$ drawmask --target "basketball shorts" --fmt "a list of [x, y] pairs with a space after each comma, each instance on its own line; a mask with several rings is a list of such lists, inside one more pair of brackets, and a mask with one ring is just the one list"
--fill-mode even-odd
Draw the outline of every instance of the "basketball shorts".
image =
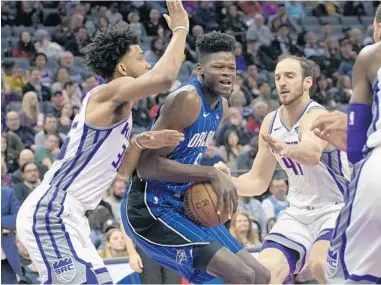
[[226, 247], [235, 254], [243, 248], [242, 244], [235, 240], [224, 225], [213, 227], [204, 227], [193, 222], [182, 212], [169, 208], [159, 216], [152, 215], [151, 208], [159, 206], [147, 204], [145, 198], [145, 190], [135, 190], [133, 185], [128, 191], [122, 201], [122, 207], [121, 212], [123, 225], [127, 234], [134, 242], [139, 247], [154, 260], [163, 265], [174, 270], [190, 282], [197, 284], [201, 284], [216, 278], [202, 270], [194, 268], [193, 250], [197, 247], [207, 245], [217, 241], [222, 246]]
[[271, 248], [275, 248], [283, 252], [289, 263], [290, 269], [290, 273], [297, 274], [301, 272], [305, 269], [307, 257], [310, 249], [314, 243], [320, 240], [330, 240], [337, 217], [344, 203], [333, 203], [322, 207], [311, 209], [301, 209], [292, 206], [281, 212], [274, 226], [270, 232], [266, 237], [262, 249]]
[[104, 264], [102, 259], [98, 254], [90, 239], [90, 228], [83, 206], [74, 197], [62, 191], [58, 191], [57, 188], [49, 188], [47, 184], [42, 184], [32, 192], [21, 206], [17, 218], [17, 232], [20, 240], [28, 251], [33, 261], [37, 267], [42, 283], [47, 284], [60, 284], [64, 283], [77, 284], [112, 284], [112, 279]]
[[345, 206], [341, 211], [337, 220], [332, 239], [328, 256], [327, 275], [329, 283], [381, 283], [381, 238], [380, 238], [381, 226], [381, 147], [375, 149], [362, 160], [354, 165], [353, 170], [352, 179], [347, 194]]

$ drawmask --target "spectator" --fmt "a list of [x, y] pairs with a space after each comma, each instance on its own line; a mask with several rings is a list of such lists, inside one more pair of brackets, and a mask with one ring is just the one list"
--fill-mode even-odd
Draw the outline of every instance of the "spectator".
[[328, 92], [328, 81], [326, 77], [327, 76], [321, 75], [318, 80], [317, 85], [317, 91], [312, 94], [311, 99], [312, 99], [318, 103], [328, 107], [334, 107], [335, 103], [332, 97]]
[[[253, 39], [254, 40], [248, 40], [247, 45], [246, 62], [250, 65], [254, 65], [260, 69], [261, 70], [271, 70], [275, 69], [275, 61], [268, 56], [263, 50], [261, 47], [261, 43], [257, 40]], [[263, 48], [266, 49], [265, 45]]]
[[65, 102], [71, 103], [74, 107], [80, 107], [82, 102], [81, 103], [81, 98], [76, 92], [78, 85], [76, 82], [71, 81], [67, 81], [64, 86], [63, 94]]
[[271, 16], [276, 14], [278, 9], [278, 5], [273, 1], [264, 1], [266, 2], [262, 4], [262, 9], [263, 13], [266, 17]]
[[40, 181], [39, 176], [38, 168], [37, 164], [33, 162], [26, 162], [21, 168], [22, 178], [22, 182], [15, 184], [14, 187], [15, 196], [16, 196], [20, 204], [21, 205], [33, 190], [37, 188], [41, 183], [41, 179]]
[[260, 14], [262, 14], [262, 8], [259, 2], [255, 1], [239, 1], [238, 4], [241, 9], [245, 15], [249, 15], [252, 16]]
[[265, 117], [269, 112], [268, 113], [268, 108], [269, 108], [267, 103], [261, 100], [254, 100], [251, 104], [251, 105], [253, 109], [253, 113], [251, 117], [249, 119], [245, 127], [247, 131], [248, 131], [254, 135], [258, 135], [263, 121]]
[[7, 26], [14, 26], [15, 22], [15, 16], [13, 12], [10, 8], [10, 7], [9, 3], [3, 2], [1, 2], [1, 25], [2, 27]]
[[282, 3], [278, 5], [278, 9], [275, 15], [272, 16], [269, 20], [269, 25], [272, 32], [276, 32], [281, 29], [282, 26], [287, 26], [292, 32], [297, 33], [299, 32], [299, 29], [296, 23], [289, 15], [285, 9], [285, 5]]
[[239, 144], [239, 139], [237, 133], [233, 130], [227, 130], [224, 136], [225, 138], [224, 143], [220, 148], [221, 157], [222, 157], [228, 167], [234, 171], [236, 167], [236, 160], [237, 158], [244, 148], [243, 146]]
[[54, 133], [56, 134], [60, 141], [59, 145], [63, 144], [62, 143], [66, 138], [67, 137], [63, 134], [58, 132], [58, 125], [57, 118], [51, 114], [46, 114], [44, 118], [44, 122], [43, 129], [42, 131], [36, 134], [34, 141], [37, 148], [44, 147], [47, 134], [50, 133]]
[[334, 101], [337, 103], [344, 104], [348, 104], [352, 95], [351, 81], [349, 77], [345, 75], [340, 75], [337, 82], [337, 88], [334, 90], [332, 90], [333, 96]]
[[243, 52], [242, 45], [240, 42], [236, 42], [235, 45], [235, 53], [236, 65], [236, 69], [237, 71], [242, 70], [247, 70], [247, 65], [244, 55], [243, 57]]
[[96, 75], [92, 74], [88, 74], [85, 78], [85, 90], [84, 94], [85, 94], [93, 89], [98, 86], [99, 86], [99, 83], [97, 79]]
[[331, 34], [332, 28], [331, 30], [331, 25], [327, 23], [323, 23], [321, 27], [321, 32], [319, 36], [318, 34], [318, 41], [324, 43], [328, 38], [332, 36]]
[[1, 157], [3, 161], [4, 159], [6, 169], [10, 172], [10, 173], [14, 171], [18, 168], [17, 159], [19, 155], [19, 154], [23, 149], [24, 147], [20, 139], [12, 132], [2, 132], [1, 137]]
[[254, 18], [254, 22], [250, 25], [246, 34], [247, 41], [248, 40], [254, 40], [259, 41], [262, 45], [266, 46], [270, 46], [270, 45], [274, 38], [273, 35], [268, 27], [264, 25], [264, 17], [260, 14], [256, 14]]
[[83, 70], [79, 67], [75, 67], [74, 64], [74, 58], [73, 54], [69, 51], [66, 51], [61, 55], [60, 60], [61, 66], [63, 66], [67, 68], [70, 77], [70, 81], [71, 80], [75, 82], [81, 82], [83, 78]]
[[23, 87], [22, 92], [24, 94], [30, 91], [36, 92], [40, 103], [45, 101], [49, 101], [51, 96], [51, 92], [49, 88], [46, 86], [41, 84], [41, 72], [35, 67], [33, 67], [30, 72], [30, 78], [27, 84]]
[[86, 28], [82, 27], [78, 27], [74, 32], [75, 32], [75, 38], [71, 40], [66, 43], [65, 48], [66, 51], [70, 51], [74, 56], [85, 56], [85, 48], [88, 44], [90, 41], [88, 37]]
[[[270, 85], [266, 82], [264, 82], [260, 84], [259, 89], [259, 97], [255, 99], [253, 104], [257, 103], [259, 101], [265, 102], [268, 106], [268, 108], [266, 112], [269, 113], [278, 109], [280, 105], [279, 101], [275, 100], [271, 98], [271, 90]], [[252, 105], [253, 107], [255, 106], [253, 105]]]
[[242, 114], [244, 106], [246, 106], [246, 99], [244, 94], [242, 90], [238, 89], [237, 91], [233, 91], [233, 92], [229, 97], [229, 106], [234, 107], [235, 107], [241, 110], [241, 114]]
[[279, 26], [279, 30], [278, 34], [271, 44], [271, 50], [273, 57], [273, 59], [277, 59], [280, 55], [288, 54], [292, 54], [294, 55], [298, 53], [298, 49], [289, 35], [289, 27], [285, 24], [281, 24], [283, 25]]
[[305, 11], [302, 2], [296, 1], [287, 1], [285, 4], [285, 9], [288, 14], [292, 18], [297, 21], [301, 19], [305, 16]]
[[17, 279], [15, 275], [22, 276], [21, 265], [19, 256], [17, 252], [17, 248], [15, 240], [16, 220], [17, 214], [20, 206], [15, 196], [14, 192], [11, 188], [1, 187], [1, 231], [2, 229], [1, 248], [2, 248], [1, 255], [2, 262], [1, 263], [1, 284], [18, 284]]
[[114, 228], [108, 231], [106, 235], [106, 244], [104, 250], [100, 251], [99, 250], [99, 255], [103, 258], [122, 257], [126, 257], [128, 256], [126, 248], [126, 246], [123, 235], [120, 229]]
[[305, 36], [306, 46], [305, 44], [304, 50], [304, 54], [306, 58], [315, 57], [323, 57], [325, 53], [325, 51], [323, 47], [318, 45], [317, 40], [315, 33], [311, 32], [308, 32]]
[[223, 26], [224, 31], [231, 30], [234, 34], [235, 35], [238, 42], [244, 42], [245, 38], [244, 36], [247, 28], [246, 24], [239, 13], [236, 5], [230, 5], [228, 8], [228, 12], [225, 18], [222, 20]]
[[341, 61], [340, 50], [340, 46], [338, 41], [336, 38], [329, 36], [325, 42], [325, 59], [322, 65], [325, 71], [327, 77], [333, 78], [334, 73], [336, 73], [340, 65]]
[[73, 107], [71, 103], [66, 102], [66, 103], [63, 104], [61, 108], [59, 120], [58, 125], [58, 132], [63, 134], [66, 135], [69, 133], [71, 126], [73, 114]]
[[90, 234], [90, 238], [92, 242], [98, 251], [105, 248], [106, 239], [104, 231], [104, 227], [108, 221], [113, 221], [113, 216], [111, 206], [103, 200], [101, 200], [101, 203], [93, 210], [88, 213], [89, 224], [91, 229]]
[[224, 160], [221, 156], [219, 151], [218, 150], [215, 146], [215, 144], [213, 140], [211, 140], [208, 144], [206, 149], [205, 154], [202, 158], [200, 162], [200, 165], [207, 166], [212, 166], [217, 163], [221, 161], [224, 162]]
[[31, 36], [29, 32], [25, 31], [20, 34], [20, 39], [18, 43], [12, 47], [12, 52], [11, 50], [12, 57], [23, 58], [32, 59], [35, 55], [36, 54], [36, 50], [31, 40]]
[[109, 9], [110, 10], [107, 10], [105, 14], [107, 18], [110, 23], [116, 23], [120, 20], [124, 20], [123, 19], [122, 15], [118, 12], [118, 3], [114, 2], [115, 3], [112, 3]]
[[273, 219], [277, 220], [280, 212], [286, 209], [290, 205], [287, 199], [288, 185], [286, 181], [282, 178], [278, 179], [274, 177], [270, 183], [269, 191], [272, 195], [267, 198], [263, 200], [262, 205], [268, 219]]
[[218, 28], [217, 17], [215, 11], [212, 6], [212, 2], [208, 1], [199, 1], [199, 6], [198, 10], [194, 13], [194, 15], [193, 19], [195, 24], [201, 26], [208, 32]]
[[31, 128], [33, 128], [34, 132], [38, 132], [42, 130], [43, 120], [43, 115], [40, 111], [40, 108], [36, 92], [30, 91], [26, 93], [25, 93], [22, 100], [22, 111], [19, 112], [19, 117], [21, 125], [21, 126], [25, 126]]
[[48, 57], [59, 58], [62, 54], [64, 51], [62, 47], [57, 43], [50, 40], [50, 36], [48, 32], [46, 30], [40, 29], [36, 31], [35, 36], [35, 37], [37, 41], [35, 44], [35, 48], [37, 52], [45, 54]]
[[52, 92], [60, 91], [64, 89], [64, 86], [66, 82], [70, 80], [70, 79], [67, 67], [62, 66], [58, 68], [55, 78], [56, 82], [54, 82], [51, 88], [52, 90]]
[[[13, 183], [15, 184], [23, 182], [22, 181], [22, 175], [21, 168], [27, 163], [31, 163], [31, 162], [35, 163], [34, 152], [29, 149], [25, 149], [20, 152], [20, 154], [18, 158], [18, 164], [19, 168], [11, 174], [11, 178]], [[37, 165], [38, 167], [39, 177], [41, 181], [47, 171], [48, 170], [46, 166], [42, 165]]]
[[352, 28], [349, 32], [349, 34], [350, 38], [349, 38], [354, 50], [357, 54], [361, 51], [363, 47], [364, 35], [362, 31], [360, 29], [356, 28]]
[[262, 244], [260, 241], [257, 233], [248, 214], [244, 212], [238, 212], [234, 214], [232, 219], [230, 228], [230, 232], [234, 238], [238, 240], [244, 247], [249, 248], [261, 249]]
[[247, 172], [252, 168], [253, 162], [257, 154], [258, 150], [258, 136], [256, 136], [251, 139], [249, 147], [249, 151], [241, 152], [237, 158], [236, 163], [236, 168], [238, 172], [242, 173]]
[[43, 53], [37, 53], [34, 59], [34, 65], [41, 73], [41, 81], [40, 79], [41, 84], [42, 84], [49, 87], [51, 84], [51, 74], [45, 69], [46, 63], [47, 65], [48, 60], [47, 56]]
[[23, 269], [23, 274], [20, 279], [19, 284], [41, 284], [41, 281], [37, 267], [34, 262], [30, 259], [30, 256], [28, 252], [25, 247], [17, 237], [16, 243], [20, 257], [21, 261], [21, 265]]
[[13, 186], [12, 180], [11, 179], [7, 172], [7, 168], [6, 166], [5, 159], [6, 158], [2, 157], [1, 162], [1, 187], [8, 187], [12, 188]]
[[14, 111], [9, 111], [6, 116], [6, 124], [8, 129], [8, 133], [11, 132], [18, 136], [19, 139], [21, 139], [22, 144], [18, 146], [19, 150], [18, 154], [17, 152], [17, 158], [19, 153], [24, 147], [24, 145], [29, 148], [33, 148], [34, 142], [33, 138], [35, 133], [33, 129], [27, 126], [22, 126], [20, 120], [18, 113]]
[[[53, 42], [55, 42], [62, 47], [63, 46], [69, 41], [75, 37], [75, 36], [72, 30], [72, 18], [71, 16], [67, 16], [62, 19], [62, 23], [61, 24], [57, 30], [53, 35], [52, 38]], [[61, 53], [60, 58], [62, 55]]]
[[109, 24], [109, 22], [107, 18], [105, 17], [101, 17], [98, 19], [98, 23], [97, 30], [94, 36], [96, 36], [100, 30], [107, 28], [107, 27]]
[[109, 194], [111, 195], [104, 200], [111, 205], [113, 215], [114, 215], [115, 220], [119, 223], [121, 222], [121, 199], [122, 199], [125, 192], [127, 186], [125, 181], [117, 178], [113, 182], [109, 189]]
[[161, 57], [164, 54], [165, 48], [164, 42], [162, 38], [154, 37], [151, 41], [151, 48], [144, 53], [144, 59], [152, 66], [154, 66], [156, 63]]
[[59, 137], [55, 134], [57, 133], [49, 133], [46, 135], [44, 147], [38, 147], [35, 152], [35, 160], [38, 164], [43, 165], [50, 169], [54, 161], [55, 161], [60, 150], [59, 145]]
[[353, 51], [353, 47], [349, 39], [344, 39], [341, 43], [341, 62], [339, 68], [339, 73], [342, 74], [352, 77], [353, 64], [357, 56], [357, 52]]
[[264, 238], [267, 232], [266, 233], [267, 223], [267, 218], [260, 201], [252, 197], [248, 197], [240, 196], [239, 200], [238, 201], [238, 207], [237, 212], [241, 213], [244, 212], [248, 213], [249, 216], [251, 221], [252, 220], [258, 222], [259, 227], [258, 231], [260, 238]]
[[64, 101], [64, 97], [62, 91], [56, 91], [52, 94], [51, 101], [49, 102], [44, 102], [43, 108], [43, 112], [46, 116], [46, 114], [50, 114], [54, 116], [55, 117], [59, 117], [60, 115], [61, 108], [63, 107]]
[[24, 87], [27, 82], [26, 78], [22, 69], [17, 67], [14, 61], [4, 61], [2, 66], [3, 66], [6, 81], [9, 85], [10, 89], [9, 91], [14, 93], [17, 94], [21, 95], [22, 88]]
[[360, 1], [346, 1], [343, 8], [343, 15], [346, 16], [365, 16], [366, 14], [364, 6], [362, 2]]
[[[43, 22], [43, 13], [41, 9], [41, 3], [37, 1], [35, 2], [21, 1], [16, 4], [17, 12], [16, 16], [15, 23], [18, 26], [25, 26], [29, 27], [33, 25], [34, 24], [38, 24]], [[34, 7], [32, 8], [31, 6], [33, 2]]]
[[160, 22], [160, 18], [161, 18], [159, 10], [155, 9], [151, 9], [149, 15], [149, 22], [144, 23], [147, 36], [161, 36], [161, 35], [163, 32], [163, 28]]
[[147, 34], [144, 25], [140, 22], [140, 18], [139, 14], [135, 12], [132, 12], [128, 14], [128, 20], [130, 24], [129, 24], [132, 29], [138, 36], [141, 40], [141, 38], [146, 36]]

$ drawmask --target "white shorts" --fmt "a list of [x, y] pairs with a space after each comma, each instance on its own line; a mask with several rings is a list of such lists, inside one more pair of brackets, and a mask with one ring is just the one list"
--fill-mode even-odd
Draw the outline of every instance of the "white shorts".
[[381, 204], [381, 148], [374, 149], [366, 158], [354, 165], [353, 173], [353, 177], [347, 193], [346, 205], [341, 211], [334, 231], [328, 256], [327, 275], [329, 283], [381, 283]]
[[22, 205], [18, 213], [17, 220], [17, 232], [20, 240], [29, 253], [38, 270], [42, 282], [46, 284], [52, 284], [69, 283], [73, 284], [90, 283], [90, 284], [107, 283], [112, 284], [112, 279], [105, 266], [102, 259], [98, 254], [90, 239], [90, 228], [84, 209], [80, 203], [74, 198], [71, 195], [53, 188], [49, 189], [42, 184], [31, 193]]
[[[297, 208], [292, 206], [281, 212], [274, 226], [270, 232], [266, 237], [262, 250], [268, 248], [275, 248], [281, 250], [289, 262], [291, 272], [296, 274], [302, 271], [305, 267], [308, 254], [311, 247], [316, 241], [323, 240], [330, 240], [335, 224], [338, 215], [344, 204], [342, 203], [337, 204], [333, 203], [323, 207], [309, 210]], [[295, 250], [300, 255], [295, 258]]]

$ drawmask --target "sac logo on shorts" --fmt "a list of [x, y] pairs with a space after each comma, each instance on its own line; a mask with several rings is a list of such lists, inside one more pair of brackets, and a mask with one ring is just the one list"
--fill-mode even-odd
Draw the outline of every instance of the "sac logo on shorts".
[[330, 249], [328, 252], [327, 263], [327, 274], [329, 278], [330, 278], [334, 277], [337, 271], [338, 265], [338, 255], [337, 251], [334, 251]]
[[72, 256], [68, 256], [70, 257], [65, 257], [54, 261], [52, 264], [54, 272], [57, 277], [58, 280], [63, 283], [68, 283], [74, 278], [75, 274], [75, 267], [73, 261]]

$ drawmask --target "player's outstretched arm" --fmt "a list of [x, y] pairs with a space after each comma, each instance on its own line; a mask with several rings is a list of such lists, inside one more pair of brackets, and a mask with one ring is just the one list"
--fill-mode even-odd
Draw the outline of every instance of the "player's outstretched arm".
[[173, 35], [169, 44], [164, 54], [151, 70], [145, 74], [135, 79], [131, 77], [122, 77], [112, 81], [108, 84], [107, 91], [104, 91], [105, 94], [99, 98], [100, 102], [103, 98], [104, 101], [112, 99], [117, 105], [126, 102], [151, 96], [168, 90], [176, 79], [182, 63], [185, 47], [185, 42], [189, 27], [189, 22], [188, 15], [180, 0], [167, 1], [169, 15], [164, 15], [169, 27], [173, 30]]
[[178, 131], [172, 130], [161, 130], [159, 131], [150, 131], [142, 133], [136, 136], [130, 147], [129, 147], [124, 156], [123, 161], [120, 168], [118, 172], [118, 176], [127, 181], [135, 169], [138, 161], [140, 157], [142, 150], [147, 149], [158, 149], [164, 147], [176, 147], [180, 142], [184, 140], [184, 135]]
[[267, 142], [263, 139], [262, 135], [266, 135], [269, 133], [270, 127], [271, 122], [274, 115], [274, 111], [266, 116], [262, 124], [260, 132], [258, 152], [254, 160], [251, 170], [247, 173], [242, 175], [237, 178], [232, 178], [235, 185], [236, 185], [239, 195], [243, 196], [247, 196], [260, 195], [266, 191], [268, 187], [275, 170], [277, 163], [275, 156], [271, 152], [270, 148]]

